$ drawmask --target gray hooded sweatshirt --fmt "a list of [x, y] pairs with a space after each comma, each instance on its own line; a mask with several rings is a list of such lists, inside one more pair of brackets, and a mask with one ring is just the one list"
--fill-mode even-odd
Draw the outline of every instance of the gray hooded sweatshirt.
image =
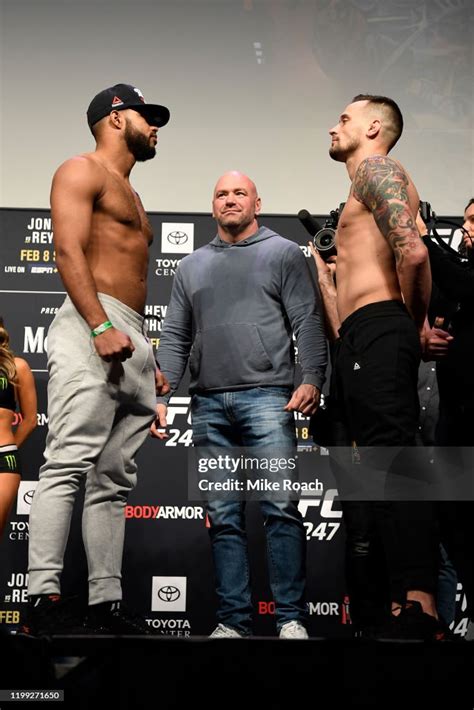
[[255, 234], [235, 244], [223, 241], [217, 236], [208, 244], [182, 259], [174, 279], [171, 297], [162, 331], [157, 355], [162, 372], [170, 381], [171, 393], [156, 400], [165, 403], [177, 388], [184, 373], [189, 358], [190, 392], [237, 390], [260, 386], [293, 386], [295, 355], [292, 334], [295, 334], [302, 373], [302, 382], [322, 387], [327, 361], [327, 349], [322, 320], [317, 308], [317, 297], [305, 257], [298, 246], [267, 228], [261, 227]]

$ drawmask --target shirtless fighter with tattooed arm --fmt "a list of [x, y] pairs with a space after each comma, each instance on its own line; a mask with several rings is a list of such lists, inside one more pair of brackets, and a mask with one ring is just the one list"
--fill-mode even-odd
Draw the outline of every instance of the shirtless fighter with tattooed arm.
[[[426, 314], [430, 295], [431, 279], [428, 256], [415, 224], [419, 201], [417, 190], [403, 167], [387, 155], [401, 135], [403, 124], [401, 112], [393, 100], [380, 96], [358, 95], [342, 114], [331, 131], [330, 157], [345, 164], [352, 183], [349, 196], [340, 217], [337, 232], [337, 292], [330, 267], [315, 254], [321, 291], [332, 332], [338, 334], [333, 355], [332, 399], [339, 432], [343, 424], [344, 443], [365, 447], [411, 446], [414, 442], [418, 421], [417, 376]], [[346, 568], [353, 620], [362, 631], [383, 622], [385, 606], [380, 594], [380, 579], [370, 580], [370, 553], [375, 539], [382, 544], [393, 614], [387, 616], [390, 633], [398, 636], [435, 637], [438, 632], [433, 594], [436, 580], [437, 548], [434, 532], [434, 513], [429, 503], [391, 501], [377, 502], [345, 502], [343, 506], [347, 531]]]

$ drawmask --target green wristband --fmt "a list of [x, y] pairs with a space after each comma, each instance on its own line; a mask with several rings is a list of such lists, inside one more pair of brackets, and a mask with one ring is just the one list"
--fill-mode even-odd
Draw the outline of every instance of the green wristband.
[[105, 321], [105, 322], [101, 324], [95, 328], [91, 330], [91, 334], [94, 338], [102, 333], [108, 329], [113, 327], [113, 324], [109, 321]]

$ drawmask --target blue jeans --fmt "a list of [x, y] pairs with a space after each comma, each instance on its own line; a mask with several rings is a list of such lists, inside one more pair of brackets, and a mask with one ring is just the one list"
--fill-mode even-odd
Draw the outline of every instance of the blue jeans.
[[440, 545], [440, 563], [438, 575], [437, 604], [438, 613], [449, 626], [454, 621], [456, 614], [457, 575], [455, 568], [450, 559], [443, 545]]
[[[195, 394], [192, 399], [193, 444], [197, 447], [216, 447], [216, 455], [223, 454], [223, 448], [236, 447], [277, 447], [279, 452], [285, 450], [288, 456], [296, 456], [296, 444], [294, 413], [282, 411], [291, 396], [291, 389], [284, 387], [255, 387], [250, 389], [215, 393]], [[251, 633], [252, 611], [244, 501], [209, 500], [207, 504], [218, 601], [217, 620], [246, 634]], [[306, 535], [297, 501], [288, 499], [280, 501], [266, 500], [260, 502], [266, 536], [270, 582], [275, 604], [277, 629], [290, 620], [304, 620], [306, 616], [305, 593], [306, 569]]]

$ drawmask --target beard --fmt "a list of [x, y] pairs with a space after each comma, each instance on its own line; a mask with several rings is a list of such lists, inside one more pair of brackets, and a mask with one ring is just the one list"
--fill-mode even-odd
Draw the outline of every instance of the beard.
[[347, 140], [346, 146], [341, 146], [339, 141], [330, 146], [329, 150], [329, 154], [332, 159], [339, 162], [346, 162], [347, 158], [359, 147], [359, 142], [357, 138], [352, 138]]
[[142, 162], [154, 158], [156, 154], [156, 148], [150, 145], [149, 138], [134, 129], [128, 120], [127, 121], [124, 137], [127, 147], [134, 157], [137, 162]]

